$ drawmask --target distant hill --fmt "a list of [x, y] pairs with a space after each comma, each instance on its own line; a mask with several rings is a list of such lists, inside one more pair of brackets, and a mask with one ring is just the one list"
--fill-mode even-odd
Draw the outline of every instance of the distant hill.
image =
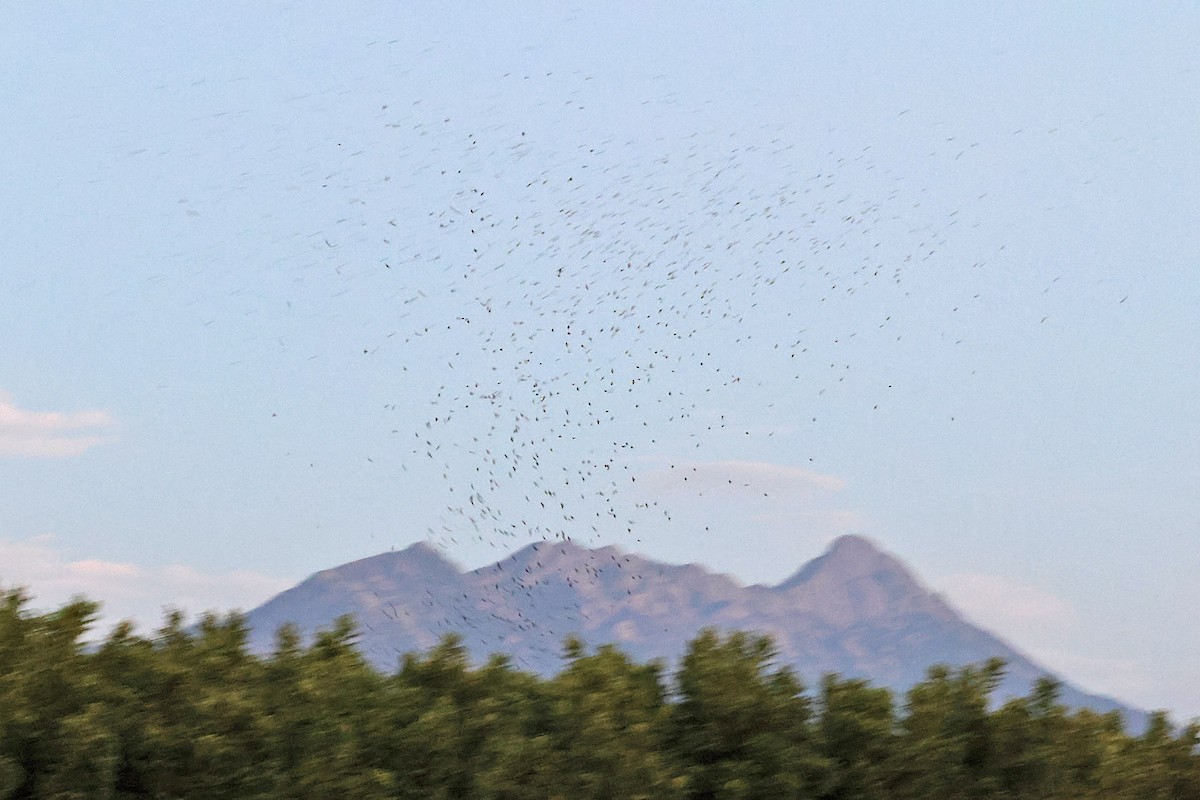
[[[393, 670], [404, 652], [426, 650], [448, 632], [460, 633], [471, 655], [479, 661], [494, 653], [508, 653], [516, 666], [547, 675], [559, 669], [562, 640], [573, 633], [591, 644], [614, 643], [638, 660], [679, 658], [691, 638], [704, 627], [758, 631], [773, 636], [781, 655], [811, 686], [827, 671], [857, 677], [901, 691], [922, 679], [928, 666], [938, 663], [965, 665], [1000, 656], [1009, 664], [999, 697], [1027, 694], [1034, 680], [1048, 672], [998, 638], [966, 621], [937, 594], [930, 592], [900, 561], [861, 536], [842, 536], [825, 553], [776, 586], [745, 585], [696, 565], [668, 565], [608, 547], [591, 550], [569, 542], [539, 542], [491, 566], [464, 573], [425, 542], [320, 572], [247, 614], [255, 650], [269, 651], [276, 629], [293, 621], [308, 636], [342, 614], [352, 614], [361, 624], [363, 653], [382, 670]], [[1061, 700], [1069, 706], [1121, 711], [1131, 729], [1141, 730], [1146, 715], [1106, 697], [1091, 695], [1064, 683]]]

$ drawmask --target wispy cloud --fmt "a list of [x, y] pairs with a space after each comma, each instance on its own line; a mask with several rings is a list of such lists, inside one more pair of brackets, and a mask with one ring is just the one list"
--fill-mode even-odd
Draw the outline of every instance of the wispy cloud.
[[116, 424], [109, 412], [94, 410], [73, 412], [31, 411], [19, 407], [8, 393], [0, 391], [0, 456], [9, 456], [33, 458], [60, 458], [78, 456], [89, 449], [110, 440], [101, 432]]
[[861, 513], [850, 509], [832, 508], [818, 508], [809, 510], [794, 510], [777, 513], [755, 514], [750, 517], [751, 521], [757, 524], [769, 525], [780, 529], [818, 531], [832, 535], [863, 530], [869, 527], [867, 518]]
[[123, 619], [133, 619], [145, 629], [152, 629], [161, 622], [164, 608], [178, 608], [192, 614], [208, 610], [250, 609], [292, 585], [292, 581], [251, 571], [207, 572], [179, 564], [155, 567], [97, 559], [70, 559], [50, 536], [17, 540], [0, 539], [0, 586], [6, 589], [21, 586], [34, 596], [34, 608], [45, 609], [56, 607], [78, 594], [102, 603], [102, 628]]
[[1156, 707], [1153, 688], [1143, 664], [1123, 656], [1084, 654], [1089, 642], [1079, 638], [1077, 611], [1071, 603], [1041, 588], [1000, 575], [979, 573], [962, 573], [946, 576], [934, 582], [935, 587], [958, 609], [978, 625], [1001, 636], [1040, 664], [1086, 690], [1104, 694], [1147, 707]]
[[[1083, 655], [1057, 647], [1035, 647], [1025, 650], [1035, 661], [1061, 675], [1069, 676], [1071, 681], [1085, 690], [1110, 696], [1148, 708], [1171, 706], [1169, 702], [1164, 704], [1162, 697], [1164, 693], [1161, 678], [1156, 681], [1148, 673], [1144, 665], [1133, 658]], [[1174, 705], [1175, 710], [1187, 713], [1186, 706]]]
[[[846, 482], [837, 476], [785, 464], [754, 461], [723, 460], [719, 461], [683, 461], [638, 471], [634, 491], [644, 512], [632, 530], [655, 538], [657, 555], [669, 559], [694, 560], [699, 552], [708, 561], [748, 582], [774, 584], [785, 578], [807, 556], [815, 556], [831, 537], [865, 528], [862, 516], [855, 510], [839, 507], [839, 494]], [[630, 546], [642, 549], [640, 537]], [[774, 553], [772, 558], [764, 560], [761, 553]]]
[[765, 494], [790, 494], [837, 491], [844, 487], [844, 480], [835, 476], [791, 466], [762, 462], [727, 460], [702, 462], [681, 462], [641, 473], [637, 476], [642, 489], [657, 492], [684, 490], [690, 492], [727, 492]]
[[973, 573], [960, 573], [946, 576], [935, 582], [937, 589], [945, 595], [951, 603], [978, 624], [1015, 642], [1050, 641], [1066, 632], [1075, 624], [1077, 617], [1074, 607], [1064, 599], [1037, 587], [995, 574]]

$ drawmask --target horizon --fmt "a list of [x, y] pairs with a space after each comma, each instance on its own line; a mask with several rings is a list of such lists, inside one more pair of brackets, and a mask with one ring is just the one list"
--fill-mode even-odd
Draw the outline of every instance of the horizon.
[[[829, 542], [822, 552], [799, 565], [780, 581], [773, 583], [748, 583], [736, 575], [699, 561], [682, 563], [660, 561], [618, 544], [583, 545], [570, 539], [544, 540], [530, 543], [490, 563], [471, 568], [461, 564], [435, 542], [428, 539], [415, 541], [400, 549], [394, 548], [319, 570], [266, 598], [255, 608], [223, 608], [191, 609], [163, 607], [162, 622], [168, 621], [172, 612], [183, 612], [185, 623], [194, 624], [207, 614], [216, 614], [219, 618], [231, 614], [249, 616], [259, 609], [280, 599], [323, 575], [341, 571], [348, 567], [391, 557], [403, 557], [407, 554], [430, 555], [463, 577], [486, 575], [490, 570], [527, 552], [537, 553], [541, 546], [568, 547], [575, 553], [603, 553], [611, 551], [657, 564], [679, 568], [696, 567], [708, 574], [728, 580], [740, 589], [757, 588], [772, 591], [779, 590], [836, 552], [844, 552], [852, 548], [861, 554], [860, 542], [871, 556], [881, 557], [904, 574], [920, 591], [947, 605], [960, 620], [994, 637], [1004, 645], [1013, 649], [1020, 658], [1031, 659], [1034, 666], [1053, 672], [1012, 642], [974, 618], [945, 595], [931, 587], [899, 556], [886, 550], [877, 542], [862, 534], [849, 533], [839, 535]], [[1071, 680], [1068, 676], [1056, 675], [1070, 687], [1103, 701], [1115, 702], [1129, 713], [1143, 715], [1155, 710], [1140, 707]], [[135, 631], [141, 635], [152, 635], [156, 629], [136, 625], [137, 619], [120, 620], [104, 614], [101, 606], [99, 619], [110, 629], [119, 621], [135, 621]], [[51, 610], [39, 607], [34, 598], [30, 598], [29, 608], [36, 613]], [[1175, 723], [1181, 722], [1175, 709], [1161, 709], [1172, 715]], [[597, 641], [588, 643], [594, 646], [622, 643]], [[99, 598], [85, 597], [83, 599], [103, 604]], [[93, 632], [108, 634], [98, 624]], [[101, 641], [99, 635], [87, 641]], [[447, 629], [446, 633], [463, 633]], [[568, 638], [579, 634], [569, 633]]]
[[[502, 654], [529, 670], [540, 673], [548, 667], [544, 662], [530, 662], [530, 642], [511, 642], [479, 652], [472, 643], [479, 620], [472, 621], [465, 615], [461, 626], [445, 620], [430, 627], [429, 622], [448, 610], [437, 601], [447, 601], [458, 615], [472, 607], [469, 601], [465, 607], [459, 606], [458, 593], [465, 589], [469, 594], [473, 587], [481, 591], [482, 605], [492, 609], [492, 615], [505, 606], [504, 597], [510, 590], [497, 587], [495, 592], [490, 588], [492, 580], [507, 573], [513, 575], [519, 587], [526, 590], [545, 585], [557, 575], [573, 592], [579, 589], [578, 576], [572, 584], [571, 574], [578, 575], [581, 557], [585, 568], [592, 565], [594, 579], [599, 581], [609, 563], [606, 555], [616, 559], [628, 579], [635, 579], [644, 588], [634, 589], [635, 596], [655, 592], [654, 585], [663, 581], [662, 568], [686, 571], [694, 579], [696, 569], [705, 576], [719, 578], [739, 591], [753, 590], [742, 597], [749, 609], [755, 609], [754, 590], [792, 593], [798, 588], [815, 586], [814, 582], [833, 573], [835, 582], [832, 594], [827, 579], [821, 581], [825, 588], [818, 590], [818, 607], [824, 608], [826, 602], [837, 604], [837, 589], [862, 579], [861, 566], [870, 566], [869, 581], [876, 588], [887, 586], [886, 592], [897, 592], [893, 580], [878, 581], [880, 570], [900, 578], [904, 603], [918, 598], [933, 601], [935, 608], [949, 610], [955, 622], [948, 625], [943, 634], [954, 640], [962, 634], [952, 630], [960, 622], [994, 640], [998, 648], [967, 664], [957, 664], [953, 666], [977, 666], [992, 658], [999, 658], [1005, 663], [1004, 676], [1011, 678], [995, 688], [994, 699], [1017, 696], [1032, 689], [1036, 675], [1050, 675], [1061, 682], [1062, 702], [1074, 709], [1092, 703], [1104, 704], [1096, 709], [1105, 712], [1111, 703], [1120, 709], [1127, 725], [1139, 730], [1150, 711], [1075, 684], [1041, 664], [971, 618], [926, 584], [901, 559], [885, 551], [867, 537], [848, 533], [832, 541], [823, 553], [799, 566], [782, 582], [770, 585], [743, 583], [734, 575], [720, 572], [700, 562], [673, 564], [651, 559], [616, 545], [585, 546], [569, 540], [534, 542], [492, 564], [470, 569], [458, 565], [435, 544], [426, 540], [413, 543], [401, 550], [391, 550], [314, 573], [256, 608], [240, 612], [249, 625], [251, 649], [264, 653], [263, 646], [273, 640], [274, 628], [280, 620], [289, 619], [300, 628], [302, 639], [306, 639], [317, 630], [328, 629], [336, 623], [332, 616], [317, 622], [331, 598], [326, 594], [331, 590], [351, 606], [359, 606], [354, 613], [359, 634], [359, 646], [366, 657], [380, 669], [387, 669], [377, 658], [382, 651], [394, 656], [386, 628], [380, 628], [379, 612], [387, 619], [404, 612], [401, 597], [418, 588], [430, 575], [411, 569], [427, 566], [429, 558], [468, 582], [464, 585], [456, 583], [422, 602], [434, 604], [423, 627], [427, 633], [458, 636], [480, 665], [494, 654]], [[549, 640], [557, 643], [578, 636], [588, 647], [615, 646], [631, 655], [637, 652], [644, 660], [646, 643], [624, 633], [614, 638], [596, 634], [596, 606], [587, 614], [579, 607], [574, 610], [590, 620], [585, 626], [592, 632], [553, 630]], [[790, 665], [808, 680], [816, 677], [811, 664], [796, 663], [795, 640], [783, 633], [780, 638], [768, 633], [779, 650], [777, 656], [781, 663]], [[709, 627], [724, 631], [762, 632], [761, 623], [773, 627], [768, 617], [760, 616], [757, 622], [730, 626], [717, 622], [708, 622], [698, 627], [686, 626], [689, 636], [699, 635]], [[556, 593], [552, 592], [524, 614], [534, 612], [548, 601], [552, 604], [547, 620], [535, 623], [526, 615], [519, 618], [538, 629], [554, 617], [554, 607], [567, 608], [574, 606], [571, 602], [548, 600]], [[868, 671], [862, 674], [874, 685], [890, 685], [901, 697], [908, 684], [898, 685]], [[634, 606], [617, 615], [626, 626], [629, 613], [635, 620], [646, 607], [635, 600]], [[853, 668], [848, 670], [827, 664], [824, 670], [848, 678], [861, 675]], [[389, 579], [399, 581], [390, 588], [404, 590], [394, 600], [402, 605], [399, 611], [386, 593]], [[918, 662], [918, 672], [926, 671], [942, 661]], [[538, 569], [526, 577], [517, 577], [523, 563], [527, 574], [535, 564]], [[674, 656], [660, 651], [651, 658], [666, 658], [669, 664], [678, 653]], [[647, 568], [658, 568], [658, 580], [643, 571]], [[380, 603], [389, 607], [390, 612], [373, 607]], [[676, 585], [676, 576], [666, 580], [666, 584]], [[564, 565], [575, 565], [569, 573], [564, 571]], [[855, 600], [856, 614], [864, 611]], [[735, 615], [740, 621], [745, 619], [744, 612]], [[570, 613], [576, 624], [585, 624]], [[645, 630], [644, 620], [635, 627]], [[540, 554], [549, 549], [548, 559]], [[364, 597], [368, 590], [374, 600]], [[858, 622], [870, 619], [870, 613]], [[546, 638], [539, 633], [534, 639]]]

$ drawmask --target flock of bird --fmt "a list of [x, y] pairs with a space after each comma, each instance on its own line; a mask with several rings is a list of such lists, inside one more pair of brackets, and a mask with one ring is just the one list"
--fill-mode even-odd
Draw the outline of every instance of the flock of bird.
[[[803, 432], [839, 403], [855, 403], [865, 416], [885, 406], [896, 376], [888, 371], [888, 353], [904, 339], [906, 317], [930, 316], [929, 303], [944, 303], [945, 319], [982, 298], [969, 277], [998, 253], [968, 253], [956, 243], [956, 233], [980, 225], [987, 211], [931, 190], [925, 173], [953, 169], [976, 145], [950, 139], [919, 163], [897, 164], [868, 144], [818, 152], [798, 144], [803, 132], [785, 127], [713, 130], [676, 137], [601, 137], [572, 126], [527, 129], [508, 123], [466, 125], [415, 103], [382, 105], [377, 115], [384, 133], [329, 145], [340, 164], [312, 177], [324, 193], [345, 192], [350, 212], [312, 234], [315, 267], [347, 287], [366, 287], [376, 312], [362, 322], [354, 359], [403, 387], [403, 400], [385, 400], [386, 440], [407, 475], [432, 478], [441, 512], [427, 537], [450, 551], [473, 540], [505, 551], [532, 541], [628, 542], [676, 515], [669, 503], [638, 486], [638, 475], [649, 469], [671, 469], [685, 486], [689, 465], [737, 451], [752, 458], [759, 440], [786, 429], [795, 437], [794, 459], [807, 464]], [[389, 153], [371, 191], [353, 177], [368, 146]], [[914, 298], [910, 286], [951, 275], [964, 287], [952, 297]], [[513, 574], [508, 589], [528, 593], [534, 589]], [[872, 365], [854, 370], [865, 353]]]
[[[788, 393], [771, 400], [799, 410], [805, 397], [834, 389], [853, 368], [836, 347], [861, 335], [838, 324], [837, 315], [859, 295], [880, 308], [868, 333], [879, 345], [903, 335], [879, 297], [903, 292], [906, 273], [931, 260], [957, 221], [953, 212], [937, 226], [916, 226], [896, 205], [918, 203], [898, 184], [877, 200], [843, 186], [837, 170], [874, 170], [868, 150], [803, 179], [789, 176], [790, 160], [804, 161], [787, 146], [733, 148], [719, 160], [696, 144], [679, 154], [643, 157], [636, 143], [580, 148], [576, 160], [548, 167], [536, 155], [536, 146], [522, 137], [515, 145], [496, 147], [487, 159], [495, 178], [447, 170], [446, 206], [430, 213], [444, 242], [441, 265], [424, 263], [418, 253], [385, 267], [417, 278], [408, 309], [424, 300], [433, 314], [402, 334], [402, 347], [441, 359], [423, 367], [422, 377], [435, 380], [427, 414], [410, 434], [415, 463], [441, 474], [447, 494], [446, 523], [435, 535], [587, 539], [618, 523], [628, 531], [636, 522], [619, 498], [634, 487], [637, 457], [672, 458], [665, 450], [684, 441], [691, 452], [673, 454], [675, 459], [693, 458], [741, 421], [742, 435], [751, 435], [744, 415], [728, 413], [732, 395], [789, 382]], [[766, 186], [749, 181], [754, 171], [774, 173]], [[463, 149], [471, 155], [481, 146], [472, 136]], [[397, 416], [411, 416], [413, 409], [396, 407]], [[382, 342], [363, 348], [369, 356]]]

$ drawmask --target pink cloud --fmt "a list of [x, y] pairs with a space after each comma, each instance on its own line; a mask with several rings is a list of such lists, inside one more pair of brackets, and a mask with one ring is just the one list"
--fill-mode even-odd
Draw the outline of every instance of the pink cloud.
[[809, 510], [800, 510], [777, 513], [751, 515], [750, 521], [787, 530], [819, 530], [834, 533], [860, 531], [868, 528], [868, 521], [863, 514], [853, 510], [837, 508], [821, 508]]
[[1043, 638], [1050, 641], [1070, 629], [1076, 621], [1076, 611], [1070, 603], [1043, 589], [998, 575], [978, 573], [963, 573], [946, 576], [937, 582], [937, 587], [951, 603], [980, 625], [1016, 641], [1026, 642]]
[[99, 631], [122, 619], [132, 619], [148, 630], [161, 623], [163, 608], [178, 608], [193, 615], [209, 609], [223, 610], [253, 608], [291, 585], [292, 581], [251, 571], [208, 572], [184, 565], [149, 566], [92, 558], [70, 560], [50, 536], [43, 536], [19, 540], [0, 539], [0, 590], [23, 586], [33, 597], [33, 607], [40, 609], [53, 608], [78, 595], [102, 603]]
[[728, 460], [707, 462], [678, 462], [671, 466], [651, 470], [637, 476], [643, 489], [659, 492], [675, 490], [750, 493], [772, 495], [840, 491], [844, 486], [844, 481], [839, 477], [791, 466], [762, 462]]
[[63, 458], [77, 456], [94, 447], [111, 440], [97, 431], [115, 425], [113, 417], [106, 411], [90, 410], [69, 413], [49, 411], [31, 411], [18, 407], [9, 394], [0, 391], [0, 456], [9, 456], [31, 458]]
[[102, 580], [117, 578], [122, 579], [135, 578], [140, 574], [138, 569], [131, 564], [93, 560], [84, 560], [67, 563], [65, 567], [67, 573], [78, 578]]

